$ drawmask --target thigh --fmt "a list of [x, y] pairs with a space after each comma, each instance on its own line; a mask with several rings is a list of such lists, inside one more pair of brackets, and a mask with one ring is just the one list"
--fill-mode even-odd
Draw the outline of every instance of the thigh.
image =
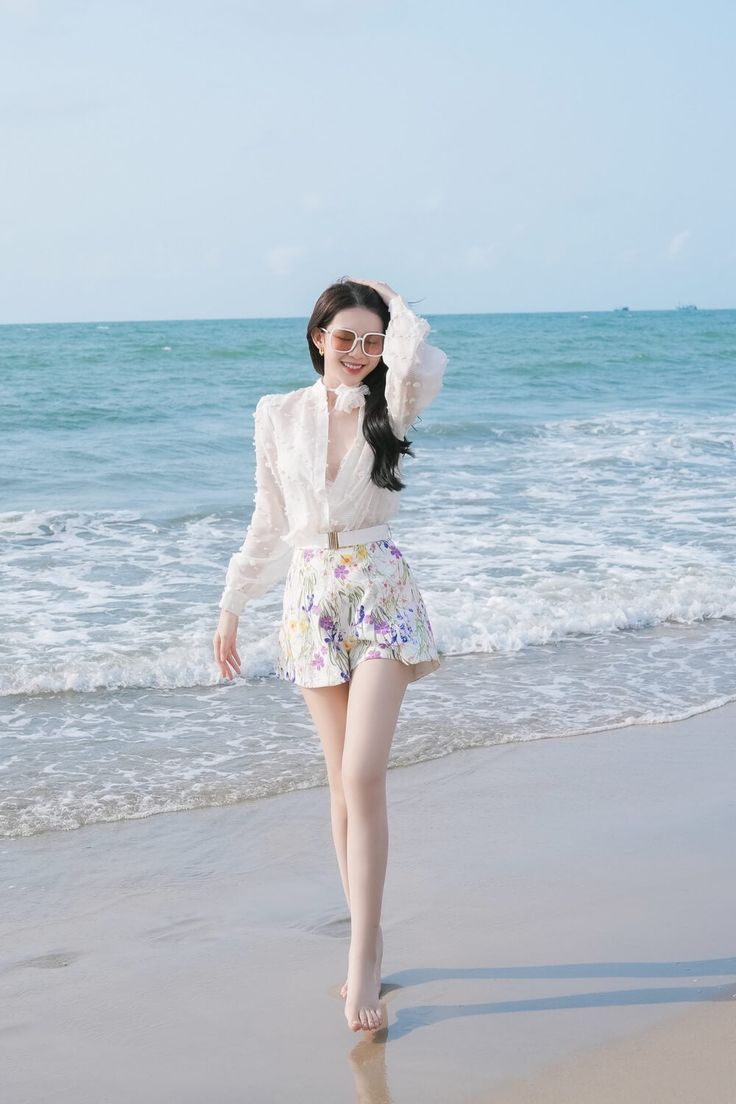
[[385, 778], [391, 745], [405, 691], [411, 676], [410, 667], [396, 659], [377, 658], [363, 660], [353, 670], [349, 690], [342, 768], [343, 782], [347, 779], [369, 782], [382, 782]]
[[299, 687], [316, 728], [323, 749], [330, 787], [334, 791], [341, 791], [341, 774], [348, 702], [348, 684], [313, 688]]

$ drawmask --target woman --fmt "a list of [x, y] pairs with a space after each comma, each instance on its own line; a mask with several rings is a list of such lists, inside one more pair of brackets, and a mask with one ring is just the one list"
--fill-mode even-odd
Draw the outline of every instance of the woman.
[[439, 668], [440, 662], [423, 599], [406, 558], [391, 538], [389, 522], [399, 508], [401, 459], [412, 452], [404, 430], [441, 390], [447, 355], [423, 340], [430, 329], [385, 282], [345, 278], [328, 287], [318, 299], [307, 327], [308, 348], [318, 378], [312, 384], [284, 394], [262, 395], [255, 409], [256, 489], [253, 514], [242, 548], [231, 557], [220, 604], [221, 614], [213, 642], [215, 659], [224, 677], [231, 679], [241, 665], [235, 642], [243, 604], [286, 577], [276, 676], [299, 686], [318, 733], [324, 752], [330, 789], [332, 833], [352, 926], [347, 979], [341, 990], [350, 1029], [373, 1031], [383, 1026], [383, 1010], [379, 1004], [382, 945], [380, 918], [387, 859], [386, 768], [399, 711], [407, 684]]

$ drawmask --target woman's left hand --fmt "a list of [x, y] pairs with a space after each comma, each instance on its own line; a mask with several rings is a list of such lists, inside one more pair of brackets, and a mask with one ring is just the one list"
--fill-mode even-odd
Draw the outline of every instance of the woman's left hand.
[[388, 284], [378, 281], [355, 278], [350, 276], [349, 279], [355, 282], [364, 284], [374, 289], [383, 299], [387, 306], [392, 298], [399, 294], [391, 288]]

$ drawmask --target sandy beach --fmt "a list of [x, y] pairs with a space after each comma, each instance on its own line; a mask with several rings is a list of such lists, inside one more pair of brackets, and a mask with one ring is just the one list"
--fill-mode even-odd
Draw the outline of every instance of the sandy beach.
[[327, 789], [309, 789], [229, 807], [173, 813], [2, 842], [3, 893], [0, 1056], [7, 1104], [153, 1102], [260, 1104], [288, 1101], [500, 1104], [631, 1101], [727, 1104], [736, 1081], [736, 957], [733, 940], [736, 894], [733, 865], [736, 704], [683, 721], [469, 750], [388, 772], [390, 850], [383, 911], [386, 1030], [372, 1037], [348, 1030], [338, 992], [346, 967], [349, 925], [330, 837]]

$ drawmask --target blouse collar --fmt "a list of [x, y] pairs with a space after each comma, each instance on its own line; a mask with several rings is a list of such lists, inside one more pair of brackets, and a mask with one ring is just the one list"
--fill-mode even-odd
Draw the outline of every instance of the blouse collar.
[[334, 409], [347, 412], [356, 407], [364, 407], [366, 397], [370, 390], [367, 384], [363, 383], [352, 385], [341, 383], [335, 388], [328, 388], [324, 381], [323, 376], [319, 375], [313, 386], [313, 390], [318, 391], [322, 395], [328, 390], [335, 394], [335, 400]]

